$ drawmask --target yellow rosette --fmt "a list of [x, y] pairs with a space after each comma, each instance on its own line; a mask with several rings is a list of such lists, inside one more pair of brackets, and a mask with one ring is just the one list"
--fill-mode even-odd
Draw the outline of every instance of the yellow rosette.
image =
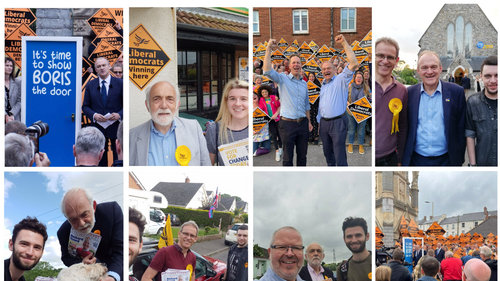
[[398, 121], [399, 123], [399, 113], [401, 112], [402, 108], [402, 104], [401, 100], [397, 98], [394, 98], [390, 100], [389, 104], [389, 108], [390, 110], [393, 114], [392, 125], [391, 134], [396, 133], [394, 132], [399, 132]]
[[182, 145], [178, 147], [177, 148], [175, 154], [176, 159], [178, 163], [182, 166], [188, 166], [189, 163], [191, 159], [191, 154], [190, 150], [187, 146], [183, 145]]
[[192, 265], [190, 264], [188, 264], [186, 268], [186, 270], [189, 270], [190, 272], [190, 281], [192, 279], [193, 269]]

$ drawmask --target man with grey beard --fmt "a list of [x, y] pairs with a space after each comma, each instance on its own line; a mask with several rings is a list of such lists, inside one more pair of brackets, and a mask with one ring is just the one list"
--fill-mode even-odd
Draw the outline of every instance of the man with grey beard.
[[152, 119], [130, 130], [130, 166], [176, 166], [180, 165], [199, 166], [211, 166], [211, 162], [209, 156], [206, 141], [198, 121], [178, 117], [178, 112], [180, 105], [180, 93], [178, 88], [165, 81], [161, 81], [146, 89], [146, 97], [145, 104], [147, 109], [150, 113]]
[[307, 265], [303, 266], [299, 274], [302, 279], [306, 281], [330, 281], [334, 280], [334, 276], [332, 270], [321, 265], [325, 255], [323, 248], [317, 243], [311, 243], [307, 248], [304, 256], [307, 261]]

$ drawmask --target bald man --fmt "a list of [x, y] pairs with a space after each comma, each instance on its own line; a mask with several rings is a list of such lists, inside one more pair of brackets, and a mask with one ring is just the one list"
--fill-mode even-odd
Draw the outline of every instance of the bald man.
[[490, 268], [482, 260], [476, 259], [471, 259], [465, 264], [462, 275], [462, 280], [465, 281], [465, 280], [470, 281], [486, 281], [490, 280], [491, 272]]
[[[198, 121], [178, 117], [178, 110], [180, 106], [180, 93], [178, 88], [165, 81], [161, 81], [146, 89], [146, 97], [145, 104], [147, 109], [151, 116], [151, 119], [140, 125], [130, 130], [130, 166], [177, 166], [181, 165], [198, 166], [211, 166], [207, 145], [201, 128]], [[182, 155], [187, 156], [182, 159]]]
[[328, 268], [322, 266], [321, 264], [325, 256], [323, 248], [317, 243], [311, 243], [306, 249], [304, 256], [307, 261], [307, 265], [302, 267], [299, 274], [302, 279], [306, 281], [326, 281], [324, 280], [333, 281], [333, 272]]

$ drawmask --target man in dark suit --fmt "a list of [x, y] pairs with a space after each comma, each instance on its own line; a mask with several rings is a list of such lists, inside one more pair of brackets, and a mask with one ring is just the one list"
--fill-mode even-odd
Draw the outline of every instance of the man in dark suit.
[[434, 51], [423, 51], [419, 57], [417, 70], [423, 82], [408, 88], [408, 135], [403, 160], [403, 166], [461, 166], [464, 161], [466, 143], [465, 136], [465, 124], [466, 102], [463, 88], [457, 85], [439, 80], [442, 67], [439, 57]]
[[[108, 142], [111, 138], [111, 146], [113, 153], [113, 159], [116, 160], [117, 156], [115, 141], [117, 138], [117, 131], [120, 121], [123, 120], [123, 83], [122, 79], [117, 78], [110, 76], [110, 65], [107, 59], [103, 57], [98, 57], [95, 62], [96, 71], [99, 77], [89, 82], [86, 86], [84, 100], [82, 106], [82, 110], [86, 117], [91, 121], [93, 126], [97, 127], [106, 137], [105, 148], [107, 153]], [[99, 166], [108, 166], [106, 152], [100, 161]]]
[[[120, 206], [115, 202], [102, 203], [98, 205], [89, 192], [80, 188], [73, 188], [64, 195], [61, 205], [61, 211], [67, 219], [59, 229], [57, 233], [62, 252], [61, 259], [67, 267], [82, 262], [85, 264], [104, 263], [108, 269], [108, 277], [101, 281], [123, 281], [123, 215]], [[90, 254], [82, 259], [72, 254], [69, 249], [69, 241], [70, 233], [72, 228], [78, 233], [84, 235], [91, 233], [100, 234], [101, 240], [95, 254]]]
[[419, 260], [425, 255], [427, 255], [427, 251], [425, 250], [422, 251], [419, 244], [415, 244], [415, 251], [413, 251], [413, 253], [414, 259], [413, 257], [414, 266], [416, 266], [417, 265]]
[[299, 273], [300, 278], [306, 281], [323, 280], [330, 280], [330, 281], [334, 280], [333, 273], [331, 269], [321, 266], [321, 264], [325, 256], [324, 252], [322, 248], [318, 243], [312, 243], [307, 247], [305, 257], [307, 261], [307, 265], [302, 267]]
[[468, 97], [468, 92], [471, 87], [470, 78], [469, 78], [467, 73], [465, 73], [464, 76], [461, 81], [462, 87], [463, 87], [465, 92], [465, 96]]
[[454, 79], [453, 75], [450, 75], [448, 79], [448, 82], [453, 83], [455, 82], [455, 77]]
[[435, 255], [436, 259], [440, 262], [444, 259], [445, 255], [445, 250], [441, 248], [441, 243], [437, 243], [436, 249], [435, 251]]

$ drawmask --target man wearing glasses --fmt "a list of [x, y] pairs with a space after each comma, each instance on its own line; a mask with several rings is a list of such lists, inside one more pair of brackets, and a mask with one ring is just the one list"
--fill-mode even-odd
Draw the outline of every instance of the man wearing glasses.
[[343, 261], [337, 269], [337, 281], [353, 281], [372, 280], [371, 265], [372, 253], [366, 249], [366, 243], [369, 239], [369, 234], [367, 231], [367, 222], [362, 218], [347, 217], [344, 221], [342, 227], [344, 237], [344, 241], [349, 250], [352, 252], [352, 256], [347, 261]]
[[407, 119], [408, 92], [405, 86], [400, 83], [391, 75], [394, 68], [398, 63], [399, 45], [394, 39], [387, 37], [382, 37], [377, 40], [375, 46], [375, 63], [376, 67], [375, 71], [375, 85], [376, 137], [375, 148], [376, 166], [401, 166], [405, 147], [408, 127]]
[[176, 244], [162, 248], [157, 252], [149, 266], [143, 275], [141, 281], [151, 281], [156, 277], [155, 281], [161, 281], [161, 274], [157, 274], [167, 270], [168, 269], [190, 270], [190, 280], [195, 281], [196, 258], [195, 254], [189, 249], [197, 241], [197, 234], [199, 229], [197, 225], [194, 221], [188, 221], [181, 225], [179, 233], [179, 242]]
[[323, 249], [318, 243], [311, 243], [306, 250], [305, 257], [307, 261], [307, 265], [303, 266], [299, 274], [302, 279], [306, 281], [330, 281], [334, 280], [333, 272], [328, 268], [321, 266], [322, 262], [325, 256]]
[[274, 232], [268, 251], [271, 264], [264, 275], [259, 281], [282, 281], [283, 279], [287, 281], [305, 281], [298, 275], [303, 263], [303, 253], [304, 247], [302, 243], [302, 238], [299, 232], [294, 228], [290, 226], [286, 226], [279, 229]]

